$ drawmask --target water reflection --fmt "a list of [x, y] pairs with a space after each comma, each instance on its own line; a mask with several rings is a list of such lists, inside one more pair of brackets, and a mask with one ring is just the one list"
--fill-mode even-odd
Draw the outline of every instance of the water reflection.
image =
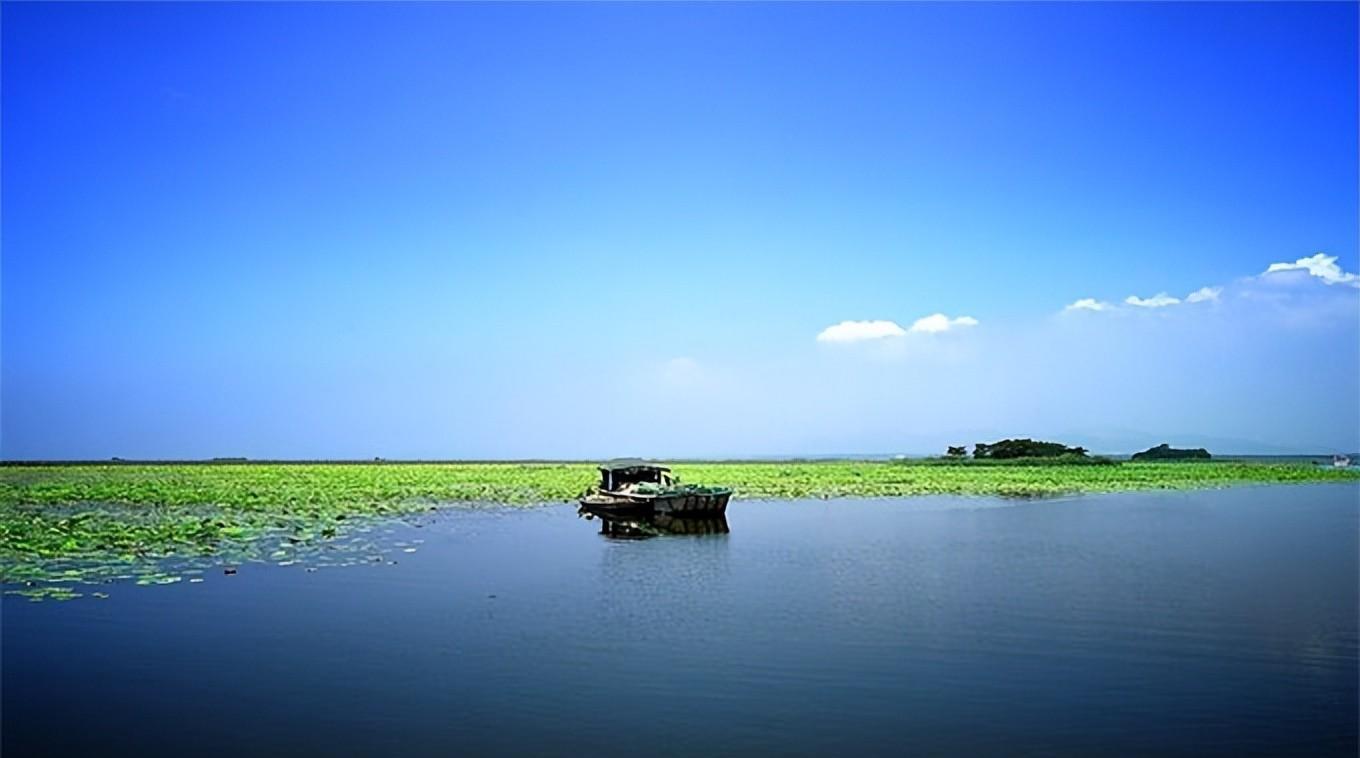
[[582, 507], [577, 513], [588, 520], [599, 518], [601, 526], [600, 535], [617, 539], [645, 539], [665, 535], [720, 535], [729, 533], [730, 529], [725, 514], [698, 516], [675, 516], [667, 514], [623, 514], [595, 512]]
[[[580, 523], [576, 507], [447, 509], [411, 524], [385, 522], [357, 554], [384, 556], [346, 569], [245, 563], [236, 577], [205, 571], [203, 583], [109, 587], [109, 599], [33, 603], [19, 596], [0, 596], [3, 644], [0, 755], [54, 758], [118, 755], [176, 758], [298, 753], [407, 756], [569, 754], [604, 756], [733, 754], [828, 755], [1318, 755], [1357, 756], [1360, 485], [1351, 483], [1089, 496], [1039, 502], [959, 497], [740, 503], [738, 538], [615, 539], [610, 531], [725, 531], [724, 524], [622, 518], [600, 530]], [[617, 712], [599, 704], [627, 704], [625, 729]]]

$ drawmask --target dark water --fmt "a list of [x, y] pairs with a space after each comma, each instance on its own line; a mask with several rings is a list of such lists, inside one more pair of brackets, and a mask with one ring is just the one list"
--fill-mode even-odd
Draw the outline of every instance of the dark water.
[[306, 572], [301, 567], [245, 566], [236, 577], [210, 573], [204, 583], [158, 587], [112, 586], [110, 599], [33, 603], [6, 596], [3, 607], [3, 744], [5, 756], [113, 755], [850, 754], [1357, 754], [1357, 567], [1360, 486], [1318, 485], [1183, 493], [1118, 495], [1023, 503], [981, 499], [733, 503], [729, 535], [624, 541], [606, 539], [568, 507], [447, 514], [391, 537], [425, 539], [416, 553], [392, 553], [399, 563]]

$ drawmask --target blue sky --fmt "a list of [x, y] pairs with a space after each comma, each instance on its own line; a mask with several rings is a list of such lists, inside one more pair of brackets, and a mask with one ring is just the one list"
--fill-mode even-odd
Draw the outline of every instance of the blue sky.
[[1115, 452], [1166, 441], [1240, 452], [1360, 449], [1360, 292], [1357, 271], [1357, 8], [1356, 4], [121, 4], [3, 4], [0, 454], [7, 458], [205, 457], [599, 457], [922, 452], [1004, 436], [1055, 436]]

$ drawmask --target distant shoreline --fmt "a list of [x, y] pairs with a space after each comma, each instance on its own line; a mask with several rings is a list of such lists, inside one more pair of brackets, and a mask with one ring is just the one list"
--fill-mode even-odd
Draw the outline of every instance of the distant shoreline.
[[[215, 458], [203, 459], [156, 459], [112, 458], [108, 459], [0, 459], [0, 467], [52, 466], [164, 466], [239, 465], [577, 465], [594, 465], [602, 459], [570, 458], [518, 458], [496, 459], [486, 458], [414, 459], [388, 458], [348, 459]], [[940, 456], [923, 454], [875, 454], [853, 455], [837, 455], [675, 458], [665, 457], [646, 459], [678, 464], [705, 464], [709, 465], [799, 463], [930, 461]], [[1272, 462], [1330, 461], [1335, 452], [1309, 454], [1253, 454], [1215, 453], [1211, 462]], [[1129, 461], [1131, 453], [1094, 453], [1094, 457], [1105, 457], [1118, 461]], [[1355, 460], [1360, 460], [1360, 451], [1339, 451]]]

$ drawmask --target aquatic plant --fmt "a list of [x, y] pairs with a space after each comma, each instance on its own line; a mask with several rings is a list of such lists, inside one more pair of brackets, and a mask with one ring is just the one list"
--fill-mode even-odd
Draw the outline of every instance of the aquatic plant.
[[[573, 500], [597, 479], [593, 463], [318, 464], [213, 464], [177, 465], [0, 465], [0, 583], [97, 583], [153, 577], [147, 584], [156, 584], [166, 561], [190, 560], [194, 566], [263, 561], [279, 563], [341, 547], [358, 555], [336, 560], [371, 560], [376, 552], [353, 539], [375, 517], [416, 513], [451, 504], [522, 505]], [[1067, 465], [1061, 460], [934, 460], [918, 461], [833, 461], [687, 462], [673, 465], [684, 481], [732, 488], [736, 498], [817, 498], [935, 494], [1030, 496], [1127, 490], [1218, 487], [1239, 484], [1357, 480], [1354, 472], [1298, 463], [1216, 462], [1124, 463], [1085, 459], [1085, 465]]]

